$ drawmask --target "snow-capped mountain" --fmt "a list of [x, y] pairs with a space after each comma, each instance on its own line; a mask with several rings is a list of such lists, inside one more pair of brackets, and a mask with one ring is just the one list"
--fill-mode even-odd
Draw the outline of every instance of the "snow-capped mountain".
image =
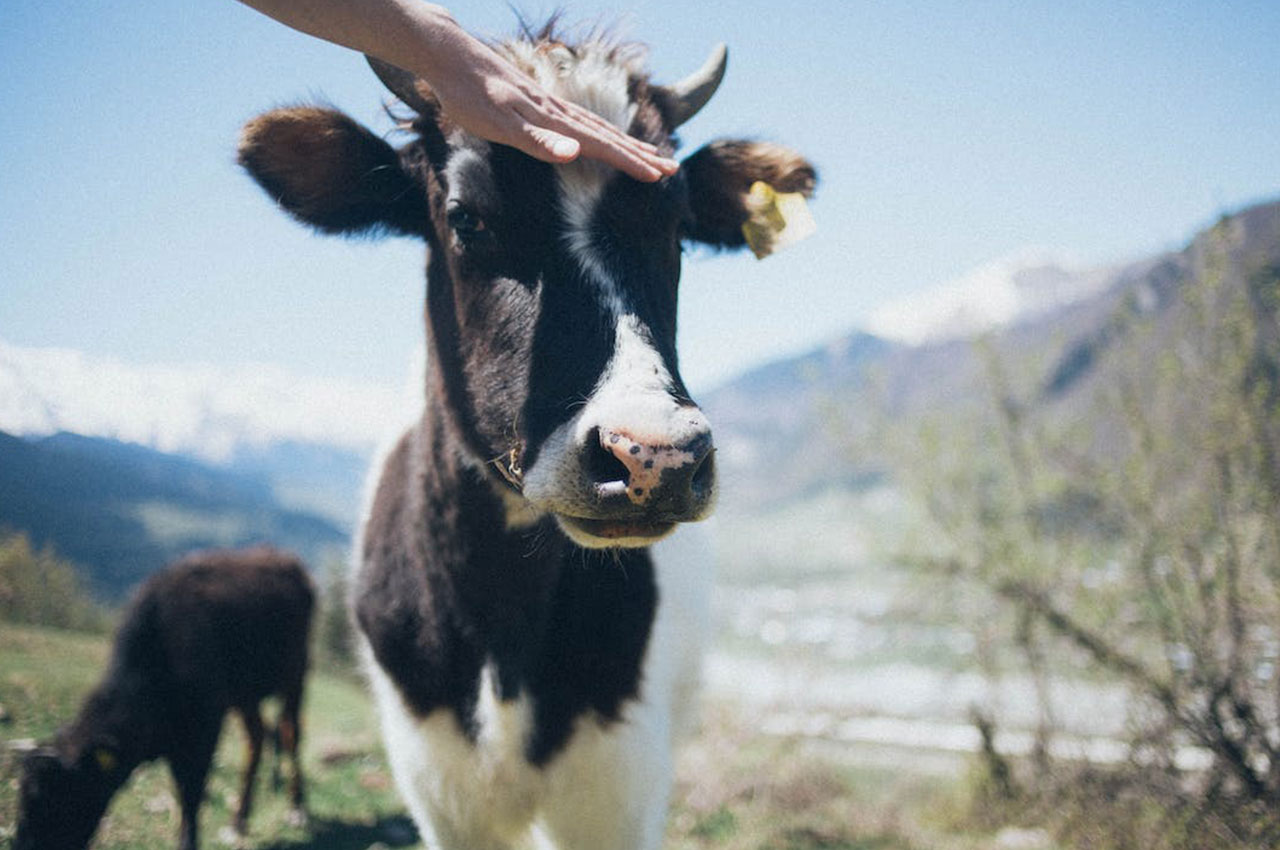
[[986, 263], [955, 279], [887, 304], [872, 313], [866, 327], [869, 332], [882, 338], [911, 345], [921, 345], [967, 338], [1038, 317], [1101, 292], [1115, 280], [1117, 270], [1111, 267], [1091, 268], [1082, 267], [1044, 249], [1027, 249]]
[[412, 409], [412, 392], [381, 382], [300, 375], [276, 366], [248, 364], [225, 366], [202, 364], [137, 365], [67, 349], [20, 347], [0, 341], [0, 430], [19, 435], [45, 435], [63, 431], [133, 443], [164, 452], [185, 454], [218, 464], [232, 461], [240, 450], [284, 443], [323, 445], [363, 453], [371, 451]]

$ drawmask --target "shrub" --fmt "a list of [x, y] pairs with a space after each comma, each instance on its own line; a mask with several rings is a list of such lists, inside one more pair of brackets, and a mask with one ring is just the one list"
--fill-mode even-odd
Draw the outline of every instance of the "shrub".
[[[1233, 222], [1227, 219], [1187, 252], [1188, 271], [1170, 307], [1138, 316], [1127, 304], [1126, 334], [1093, 370], [1094, 407], [1055, 400], [1030, 381], [1018, 388], [993, 345], [983, 348], [991, 404], [973, 421], [918, 435], [917, 446], [932, 446], [930, 461], [913, 465], [915, 484], [942, 542], [913, 558], [988, 592], [984, 604], [1015, 656], [1040, 686], [1039, 778], [1030, 796], [1056, 800], [1045, 812], [1088, 846], [1145, 846], [1161, 829], [1172, 846], [1248, 846], [1251, 836], [1277, 836], [1276, 803], [1280, 802], [1280, 322], [1280, 264], [1247, 263], [1235, 249]], [[1116, 772], [1051, 770], [1047, 756], [1054, 726], [1047, 685], [1050, 675], [1067, 671], [1123, 682], [1135, 700], [1129, 764]], [[1108, 820], [1095, 815], [1109, 804], [1129, 812], [1111, 824], [1146, 837], [1103, 841]], [[1204, 755], [1208, 767], [1186, 770], [1177, 757], [1191, 748]], [[1164, 818], [1176, 799], [1181, 816]]]
[[0, 535], [0, 619], [12, 622], [88, 631], [103, 631], [108, 624], [105, 610], [91, 599], [74, 565], [57, 557], [51, 546], [36, 552], [25, 534]]

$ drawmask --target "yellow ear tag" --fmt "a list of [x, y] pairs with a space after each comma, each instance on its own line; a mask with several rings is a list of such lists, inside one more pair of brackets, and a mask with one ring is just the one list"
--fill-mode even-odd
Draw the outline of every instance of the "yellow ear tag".
[[111, 751], [104, 748], [98, 748], [94, 753], [95, 760], [99, 768], [102, 773], [110, 773], [114, 770], [117, 763], [117, 756]]
[[748, 245], [758, 259], [762, 259], [808, 237], [816, 231], [816, 224], [801, 193], [780, 193], [764, 181], [756, 181], [751, 187], [747, 198], [748, 220], [742, 224], [743, 235]]

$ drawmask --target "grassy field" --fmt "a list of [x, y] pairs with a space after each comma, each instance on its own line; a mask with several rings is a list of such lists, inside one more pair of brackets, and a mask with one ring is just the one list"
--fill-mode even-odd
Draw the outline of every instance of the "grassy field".
[[[271, 791], [272, 754], [265, 757], [246, 848], [352, 850], [378, 844], [393, 847], [417, 843], [411, 824], [404, 816], [382, 758], [371, 708], [358, 684], [350, 679], [318, 673], [310, 678], [304, 720], [304, 767], [313, 822], [306, 828], [289, 825], [285, 795]], [[0, 729], [5, 740], [45, 739], [70, 717], [103, 668], [109, 647], [104, 637], [0, 624], [0, 702], [8, 719]], [[169, 850], [176, 845], [179, 810], [167, 769], [161, 762], [141, 767], [115, 798], [99, 830], [95, 846], [101, 850]], [[202, 845], [217, 846], [225, 838], [237, 797], [245, 744], [238, 722], [227, 721], [202, 811]], [[19, 758], [9, 746], [0, 755], [0, 848], [10, 847], [15, 816]]]
[[[945, 815], [954, 793], [948, 783], [895, 769], [859, 767], [820, 755], [800, 741], [766, 738], [754, 733], [755, 723], [720, 706], [707, 706], [702, 733], [683, 752], [666, 846], [672, 850], [906, 850], [987, 846], [948, 833]], [[290, 825], [283, 795], [271, 791], [271, 756], [266, 757], [248, 839], [239, 846], [251, 850], [358, 850], [419, 846], [412, 825], [404, 815], [382, 757], [372, 710], [359, 683], [350, 678], [319, 672], [310, 681], [304, 718], [304, 759], [312, 821], [306, 828]], [[104, 637], [0, 624], [0, 736], [9, 741], [47, 737], [69, 718], [102, 669], [108, 648]], [[139, 770], [115, 798], [94, 844], [100, 850], [155, 850], [175, 847], [179, 814], [166, 767], [156, 763]], [[202, 813], [202, 844], [208, 848], [225, 845], [245, 749], [238, 722], [227, 723]], [[18, 756], [7, 746], [0, 755], [0, 849], [11, 846], [16, 803]]]

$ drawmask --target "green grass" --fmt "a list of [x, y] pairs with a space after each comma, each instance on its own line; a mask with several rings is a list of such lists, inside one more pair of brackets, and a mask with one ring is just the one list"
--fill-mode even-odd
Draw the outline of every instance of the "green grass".
[[937, 814], [955, 804], [955, 783], [911, 771], [871, 767], [849, 758], [833, 758], [802, 739], [766, 737], [757, 732], [761, 718], [743, 717], [736, 708], [718, 704], [704, 706], [702, 730], [681, 754], [666, 846], [670, 850], [924, 850], [928, 848], [965, 849], [988, 846], [969, 836], [950, 834]]
[[[312, 820], [306, 828], [290, 824], [285, 794], [274, 792], [271, 774], [275, 759], [268, 749], [260, 772], [246, 850], [285, 850], [304, 847], [319, 850], [361, 850], [379, 842], [390, 847], [411, 845], [415, 840], [384, 763], [372, 709], [359, 684], [352, 679], [318, 672], [310, 677], [304, 710], [303, 765]], [[100, 675], [108, 653], [108, 638], [0, 623], [0, 703], [8, 720], [0, 728], [0, 736], [8, 740], [49, 737], [73, 715], [81, 699]], [[141, 767], [114, 799], [95, 840], [95, 850], [171, 850], [176, 845], [180, 813], [166, 766], [160, 762]], [[228, 717], [201, 813], [201, 844], [213, 848], [232, 820], [245, 754], [244, 736], [235, 717]], [[11, 846], [20, 758], [7, 746], [0, 755], [0, 849]]]
[[[946, 793], [947, 784], [903, 771], [867, 767], [826, 758], [801, 741], [764, 737], [757, 732], [759, 719], [742, 718], [725, 706], [708, 705], [701, 732], [682, 752], [667, 836], [667, 850], [913, 850], [986, 846], [944, 835], [930, 814]], [[364, 850], [374, 845], [389, 847], [419, 846], [394, 789], [382, 755], [373, 709], [360, 684], [351, 678], [317, 672], [310, 677], [304, 713], [303, 761], [312, 822], [305, 827], [290, 825], [284, 794], [272, 791], [270, 753], [265, 755], [245, 850]], [[0, 728], [0, 738], [47, 738], [73, 715], [82, 698], [101, 673], [107, 654], [108, 638], [0, 623], [0, 702], [8, 719]], [[158, 762], [139, 769], [115, 798], [99, 830], [94, 850], [169, 850], [176, 845], [179, 812], [166, 767]], [[244, 756], [244, 740], [237, 720], [228, 718], [201, 814], [202, 847], [219, 847], [232, 818]], [[18, 757], [7, 747], [0, 754], [0, 850], [10, 848], [16, 806]]]

